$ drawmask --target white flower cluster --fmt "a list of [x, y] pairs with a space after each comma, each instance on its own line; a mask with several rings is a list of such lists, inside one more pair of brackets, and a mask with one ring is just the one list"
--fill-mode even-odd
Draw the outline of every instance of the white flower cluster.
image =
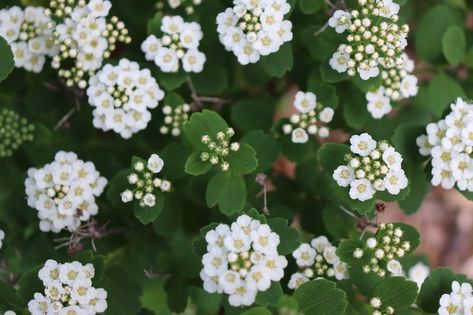
[[55, 24], [44, 12], [44, 8], [28, 6], [23, 10], [17, 6], [10, 7], [12, 8], [0, 10], [0, 36], [4, 38], [11, 46], [15, 60], [15, 66], [18, 68], [23, 68], [28, 71], [38, 73], [43, 69], [47, 56], [52, 57], [58, 53], [58, 48], [54, 45], [51, 28]]
[[381, 191], [386, 191], [392, 195], [396, 195], [408, 186], [408, 181], [401, 165], [403, 160], [401, 155], [390, 144], [385, 141], [376, 142], [367, 132], [360, 135], [353, 135], [350, 140], [351, 145], [350, 147], [352, 154], [348, 154], [345, 158], [347, 165], [341, 165], [334, 171], [333, 176], [339, 186], [344, 187], [350, 187], [349, 194], [351, 198], [356, 200], [365, 201], [373, 198], [376, 192]]
[[58, 70], [59, 76], [65, 79], [68, 86], [76, 85], [83, 89], [87, 87], [87, 78], [93, 75], [96, 71], [102, 67], [104, 59], [109, 58], [111, 54], [115, 49], [118, 42], [129, 43], [131, 39], [126, 28], [124, 23], [120, 21], [114, 16], [108, 19], [109, 13], [112, 6], [111, 2], [107, 0], [51, 0], [49, 8], [44, 12], [52, 17], [60, 21], [54, 29], [54, 39], [60, 50], [59, 54], [53, 57], [52, 67]]
[[178, 72], [180, 68], [180, 62], [181, 60], [183, 70], [188, 73], [192, 72], [199, 73], [203, 71], [204, 65], [206, 58], [205, 54], [198, 50], [200, 42], [203, 37], [201, 26], [196, 22], [185, 22], [181, 16], [165, 16], [162, 20], [161, 30], [164, 34], [160, 39], [153, 35], [148, 36], [141, 46], [141, 48], [145, 55], [146, 60], [152, 61], [164, 72]]
[[257, 62], [261, 56], [265, 56], [277, 52], [284, 43], [291, 41], [293, 37], [292, 30], [292, 23], [288, 20], [284, 20], [284, 16], [290, 11], [290, 6], [286, 0], [233, 0], [234, 7], [228, 8], [217, 16], [217, 29], [220, 41], [228, 51], [232, 51], [237, 58], [240, 64], [244, 65]]
[[430, 270], [428, 266], [421, 262], [417, 262], [414, 266], [410, 268], [407, 275], [409, 279], [417, 283], [419, 289], [420, 289], [423, 283], [430, 273]]
[[0, 250], [3, 246], [3, 242], [5, 238], [5, 233], [4, 231], [0, 229]]
[[268, 290], [272, 281], [278, 282], [283, 278], [284, 269], [287, 265], [286, 257], [278, 255], [277, 248], [280, 242], [279, 236], [270, 229], [269, 225], [263, 224], [259, 221], [251, 218], [247, 215], [242, 215], [230, 226], [221, 223], [214, 229], [208, 232], [205, 236], [207, 243], [207, 252], [202, 259], [203, 268], [200, 275], [204, 283], [204, 289], [210, 293], [224, 293], [229, 295], [228, 302], [233, 306], [252, 305], [255, 300], [257, 293]]
[[340, 73], [346, 73], [350, 76], [355, 76], [357, 72], [362, 80], [367, 80], [376, 77], [380, 74], [380, 68], [389, 69], [404, 62], [403, 57], [404, 51], [407, 44], [407, 36], [409, 29], [408, 25], [404, 24], [400, 26], [397, 24], [398, 20], [399, 5], [390, 0], [357, 0], [360, 8], [349, 12], [341, 10], [337, 10], [327, 23], [338, 33], [347, 33], [346, 38], [346, 43], [340, 45], [330, 60], [330, 64], [333, 69]]
[[439, 300], [440, 306], [438, 310], [439, 315], [473, 315], [473, 289], [471, 283], [464, 283], [460, 284], [458, 281], [453, 281], [451, 285], [452, 290], [450, 294], [443, 294]]
[[320, 236], [311, 240], [310, 244], [306, 243], [300, 245], [292, 254], [295, 259], [300, 271], [293, 274], [290, 279], [288, 286], [291, 289], [297, 289], [298, 287], [314, 278], [324, 277], [327, 278], [334, 278], [338, 280], [349, 279], [347, 264], [343, 263], [336, 254], [336, 247], [331, 244], [325, 236]]
[[161, 0], [161, 1], [157, 3], [156, 7], [160, 10], [164, 8], [164, 2], [168, 2], [167, 3], [171, 9], [178, 9], [179, 7], [183, 7], [187, 15], [188, 14], [193, 14], [195, 10], [195, 7], [200, 5], [202, 2], [202, 0]]
[[82, 221], [87, 221], [92, 216], [98, 214], [98, 207], [94, 198], [101, 195], [104, 189], [107, 184], [107, 180], [95, 169], [95, 165], [91, 162], [85, 162], [79, 159], [75, 153], [60, 151], [55, 156], [54, 161], [38, 169], [32, 167], [28, 171], [28, 177], [25, 182], [26, 192], [28, 198], [27, 202], [29, 206], [38, 210], [38, 216], [40, 220], [39, 226], [41, 231], [46, 232], [50, 231], [57, 233], [64, 229], [73, 231], [79, 227]]
[[228, 128], [226, 132], [221, 131], [217, 133], [214, 139], [208, 135], [202, 136], [201, 141], [204, 144], [208, 146], [209, 152], [202, 152], [200, 157], [203, 162], [209, 161], [212, 165], [216, 165], [220, 163], [220, 168], [224, 171], [228, 171], [230, 168], [230, 164], [224, 159], [232, 152], [230, 151], [237, 152], [240, 148], [240, 144], [237, 142], [231, 142], [231, 138], [235, 135], [233, 128]]
[[99, 313], [103, 313], [107, 308], [107, 291], [101, 288], [94, 288], [92, 285], [92, 280], [95, 274], [95, 267], [91, 264], [83, 265], [79, 262], [66, 263], [62, 264], [52, 260], [47, 260], [43, 268], [39, 270], [38, 277], [42, 281], [45, 288], [43, 293], [38, 292], [34, 294], [34, 299], [28, 302], [28, 310], [33, 315], [56, 314], [81, 315], [93, 315]]
[[435, 123], [431, 123], [426, 127], [427, 135], [423, 135], [417, 138], [417, 143], [420, 149], [420, 154], [427, 156], [431, 156], [432, 174], [432, 184], [436, 186], [441, 186], [446, 189], [451, 189], [456, 185], [459, 190], [473, 192], [473, 160], [472, 156], [473, 150], [473, 104], [464, 101], [458, 97], [455, 103], [451, 104], [451, 112], [443, 119]]
[[416, 76], [412, 75], [414, 68], [414, 62], [405, 54], [403, 55], [404, 61], [401, 65], [397, 65], [389, 69], [383, 69], [381, 72], [382, 84], [376, 91], [367, 93], [366, 98], [368, 102], [367, 108], [373, 118], [378, 119], [391, 112], [392, 108], [391, 102], [397, 102], [417, 95], [418, 89], [418, 80]]
[[156, 196], [155, 191], [158, 189], [163, 192], [169, 192], [171, 189], [171, 184], [169, 181], [159, 178], [154, 175], [160, 173], [164, 165], [164, 161], [156, 154], [152, 154], [147, 162], [139, 160], [134, 163], [133, 167], [134, 171], [128, 175], [128, 184], [136, 186], [132, 189], [127, 189], [121, 193], [121, 198], [124, 203], [132, 202], [134, 200], [140, 201], [139, 202], [140, 207], [154, 207], [156, 204]]
[[395, 313], [395, 309], [394, 308], [390, 306], [384, 307], [382, 302], [380, 298], [378, 297], [374, 297], [370, 299], [370, 305], [374, 310], [372, 314], [375, 315], [391, 315]]
[[112, 130], [123, 138], [128, 139], [135, 133], [146, 128], [151, 118], [151, 114], [149, 110], [157, 107], [159, 102], [164, 98], [164, 93], [160, 88], [148, 69], [140, 69], [138, 63], [130, 61], [127, 59], [121, 59], [118, 65], [114, 66], [107, 64], [97, 74], [90, 78], [87, 93], [89, 99], [89, 103], [95, 108], [93, 111], [93, 125], [97, 128], [106, 131]]
[[15, 315], [17, 314], [13, 311], [9, 310], [7, 311], [2, 315]]
[[177, 137], [181, 134], [181, 128], [189, 119], [190, 105], [186, 104], [182, 104], [174, 107], [168, 105], [164, 106], [162, 111], [165, 116], [164, 121], [165, 125], [160, 128], [160, 134], [166, 134], [170, 133], [172, 136]]
[[396, 227], [390, 223], [388, 224], [380, 224], [379, 228], [374, 236], [367, 239], [361, 248], [356, 248], [353, 253], [353, 257], [359, 259], [364, 258], [369, 262], [363, 266], [363, 271], [366, 273], [373, 272], [383, 278], [388, 270], [392, 276], [403, 276], [402, 266], [398, 259], [404, 257], [406, 253], [411, 250], [411, 243], [408, 241], [403, 239], [404, 235], [404, 230], [400, 227]]
[[291, 141], [294, 143], [306, 143], [309, 139], [309, 135], [317, 135], [324, 138], [329, 136], [329, 129], [321, 124], [326, 124], [332, 121], [334, 114], [334, 109], [327, 107], [323, 107], [323, 105], [317, 102], [317, 98], [315, 94], [311, 92], [306, 92], [298, 91], [295, 96], [294, 107], [300, 112], [292, 115], [289, 120], [289, 123], [283, 125], [282, 129], [284, 134], [287, 135], [291, 134]]

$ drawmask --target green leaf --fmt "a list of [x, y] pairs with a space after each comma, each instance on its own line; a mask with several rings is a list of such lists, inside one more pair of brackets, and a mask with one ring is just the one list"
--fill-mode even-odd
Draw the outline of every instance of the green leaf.
[[466, 56], [467, 51], [467, 44], [465, 35], [464, 31], [461, 27], [457, 26], [450, 26], [447, 30], [443, 36], [442, 41], [442, 50], [444, 55], [448, 62], [452, 65], [457, 65], [463, 61]]
[[242, 311], [241, 315], [271, 315], [272, 313], [267, 309], [263, 307], [255, 307], [243, 312]]
[[141, 207], [138, 200], [134, 200], [133, 205], [134, 213], [136, 218], [144, 225], [151, 223], [158, 217], [162, 210], [165, 202], [164, 200], [165, 194], [159, 191], [155, 191], [154, 194], [156, 197], [156, 201], [153, 207], [144, 206], [146, 207]]
[[203, 152], [198, 151], [194, 151], [188, 158], [185, 165], [185, 171], [186, 173], [194, 176], [198, 176], [206, 173], [212, 168], [212, 164], [208, 161], [202, 161], [201, 158], [201, 153]]
[[107, 198], [110, 202], [115, 208], [127, 207], [129, 206], [122, 202], [120, 194], [127, 189], [129, 185], [127, 177], [130, 173], [129, 169], [125, 169], [117, 173], [110, 181], [108, 187], [107, 194]]
[[262, 57], [261, 62], [262, 66], [266, 73], [270, 75], [278, 78], [283, 76], [287, 72], [291, 70], [294, 62], [293, 57], [292, 45], [289, 43], [284, 43], [278, 51], [267, 56]]
[[237, 152], [231, 151], [229, 155], [226, 157], [226, 161], [229, 163], [231, 172], [237, 174], [246, 174], [250, 173], [256, 169], [258, 165], [258, 161], [256, 158], [256, 153], [254, 149], [250, 145], [246, 143], [240, 143], [240, 147]]
[[183, 312], [186, 308], [188, 301], [188, 286], [185, 279], [181, 276], [172, 276], [165, 282], [165, 287], [167, 294], [167, 302], [171, 311], [179, 313]]
[[162, 34], [161, 30], [162, 18], [162, 13], [158, 11], [153, 17], [152, 19], [148, 20], [147, 25], [147, 31], [148, 35], [154, 35], [158, 37]]
[[205, 238], [206, 233], [215, 228], [218, 226], [218, 223], [212, 223], [200, 229], [200, 233], [198, 237], [194, 240], [193, 245], [193, 249], [194, 253], [200, 257], [202, 257], [206, 252], [207, 254], [207, 242]]
[[276, 140], [272, 134], [266, 134], [259, 130], [258, 130], [248, 132], [241, 140], [241, 143], [246, 143], [250, 145], [255, 151], [258, 162], [258, 166], [255, 171], [259, 172], [263, 172], [269, 169], [276, 161], [279, 157], [281, 153], [281, 149], [279, 144]]
[[306, 143], [293, 143], [291, 140], [291, 135], [284, 135], [279, 138], [282, 146], [282, 151], [283, 155], [287, 157], [290, 160], [299, 163], [306, 161], [311, 158], [314, 154], [317, 147], [315, 140], [311, 135]]
[[331, 143], [327, 143], [322, 146], [317, 155], [319, 164], [323, 167], [325, 172], [331, 176], [333, 172], [338, 166], [346, 164], [344, 159], [345, 155], [351, 153], [350, 149], [348, 145]]
[[246, 200], [246, 196], [247, 192], [245, 183], [243, 179], [240, 175], [230, 172], [219, 172], [213, 177], [208, 184], [206, 194], [206, 199], [208, 207], [212, 207], [218, 204], [221, 212], [226, 215], [230, 215], [238, 211], [242, 210]]
[[313, 92], [317, 97], [317, 102], [318, 102], [324, 105], [324, 107], [329, 107], [336, 108], [338, 104], [338, 100], [337, 91], [334, 85], [325, 83], [321, 80], [319, 72], [315, 69], [310, 72], [308, 79], [307, 86], [307, 91]]
[[300, 244], [299, 238], [300, 236], [298, 231], [292, 227], [288, 227], [288, 220], [280, 218], [272, 218], [268, 220], [268, 225], [270, 226], [272, 231], [278, 234], [280, 238], [280, 243], [278, 246], [278, 253], [281, 255], [288, 255], [292, 253]]
[[437, 268], [427, 277], [422, 285], [420, 292], [418, 297], [417, 304], [421, 309], [429, 313], [436, 313], [439, 307], [439, 303], [440, 299], [443, 294], [450, 294], [452, 290], [451, 287], [453, 281], [458, 281], [459, 283], [468, 282], [471, 284], [473, 284], [472, 280], [463, 275], [453, 273], [450, 269], [446, 268]]
[[323, 7], [324, 3], [324, 1], [322, 0], [300, 0], [299, 2], [299, 6], [301, 11], [306, 14], [312, 14], [317, 12]]
[[419, 58], [424, 59], [433, 60], [440, 56], [442, 51], [442, 41], [440, 40], [449, 27], [455, 25], [462, 26], [463, 20], [458, 10], [443, 4], [439, 4], [431, 7], [424, 15], [417, 26], [415, 34], [415, 47], [418, 54]]
[[208, 110], [204, 110], [201, 112], [197, 112], [192, 114], [190, 119], [184, 126], [183, 132], [188, 141], [197, 149], [204, 151], [208, 150], [207, 145], [203, 144], [201, 140], [203, 135], [208, 135], [213, 138], [216, 137], [217, 133], [221, 131], [224, 132], [228, 130], [228, 125], [224, 119], [217, 113], [213, 111]]
[[335, 70], [330, 66], [329, 61], [330, 58], [328, 58], [324, 61], [323, 62], [321, 68], [320, 66], [321, 77], [324, 82], [329, 83], [334, 83], [342, 81], [348, 79], [348, 75], [345, 73], [340, 73]]
[[5, 312], [8, 310], [18, 310], [22, 308], [23, 308], [23, 303], [22, 301], [18, 296], [14, 288], [9, 284], [1, 280], [0, 281], [0, 311]]
[[317, 315], [343, 315], [348, 304], [346, 298], [345, 292], [336, 288], [336, 283], [323, 279], [318, 279], [303, 284], [294, 292], [293, 296], [299, 304], [299, 312], [306, 314]]
[[141, 304], [139, 298], [142, 294], [142, 291], [140, 285], [132, 280], [128, 271], [118, 266], [108, 266], [105, 271], [101, 286], [108, 292], [107, 301], [108, 307], [104, 314], [109, 315], [126, 315], [135, 314], [141, 309]]
[[186, 73], [182, 71], [182, 70], [176, 73], [167, 73], [159, 71], [159, 73], [155, 70], [157, 78], [159, 83], [164, 89], [169, 91], [174, 90], [178, 88], [183, 85], [186, 81]]
[[443, 112], [455, 99], [459, 97], [466, 98], [465, 92], [459, 83], [451, 77], [443, 72], [440, 72], [432, 78], [429, 87], [429, 98], [431, 106], [431, 111], [435, 116], [437, 118], [441, 117]]
[[12, 51], [6, 40], [0, 36], [0, 81], [1, 81], [7, 78], [8, 76], [13, 70], [15, 64], [14, 60], [14, 56]]
[[199, 96], [216, 95], [220, 93], [225, 90], [228, 86], [228, 77], [226, 69], [217, 63], [208, 60], [205, 65], [204, 69], [201, 73], [195, 74], [191, 74], [191, 79], [194, 86]]
[[390, 306], [394, 308], [396, 312], [398, 312], [407, 309], [415, 303], [418, 293], [418, 288], [416, 283], [408, 280], [403, 277], [391, 277], [385, 279], [378, 283], [374, 289], [373, 296], [380, 298], [383, 306]]
[[347, 214], [340, 208], [338, 204], [334, 203], [328, 203], [322, 210], [322, 218], [325, 226], [328, 232], [337, 239], [348, 238], [351, 232], [355, 230], [355, 222], [352, 217]]
[[[256, 297], [256, 304], [263, 306], [276, 306], [279, 300], [283, 295], [283, 293], [281, 285], [279, 282], [272, 282], [270, 288], [267, 290], [263, 292], [258, 292], [257, 296]], [[281, 253], [280, 253], [278, 254], [285, 255]]]
[[402, 210], [407, 214], [412, 214], [416, 212], [420, 207], [424, 199], [430, 190], [431, 186], [430, 179], [427, 175], [424, 168], [424, 164], [408, 164], [403, 167], [409, 180], [410, 194], [403, 200], [399, 201], [399, 205]]
[[38, 274], [39, 270], [44, 266], [40, 265], [42, 266], [37, 266], [31, 269], [22, 275], [18, 282], [18, 295], [23, 301], [27, 301], [31, 300], [36, 292], [44, 292], [44, 286], [41, 280], [39, 279]]
[[256, 99], [241, 100], [236, 102], [231, 108], [231, 119], [235, 126], [246, 132], [247, 131], [258, 129], [268, 130], [273, 126], [274, 105], [277, 101], [266, 93], [263, 97]]
[[425, 127], [416, 125], [409, 124], [405, 124], [398, 127], [395, 131], [390, 141], [391, 143], [402, 156], [404, 160], [414, 163], [422, 163], [425, 159], [425, 157], [421, 156], [417, 145], [416, 140], [419, 136], [426, 133]]

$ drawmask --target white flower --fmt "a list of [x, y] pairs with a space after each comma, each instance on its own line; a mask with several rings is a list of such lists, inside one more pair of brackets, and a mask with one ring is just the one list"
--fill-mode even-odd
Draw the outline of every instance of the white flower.
[[340, 73], [343, 73], [347, 71], [348, 67], [348, 63], [350, 60], [350, 56], [349, 54], [341, 53], [337, 51], [337, 52], [334, 53], [329, 61], [330, 66], [336, 71]]
[[342, 33], [346, 30], [347, 30], [351, 23], [351, 14], [348, 12], [342, 10], [338, 10], [334, 12], [333, 16], [329, 19], [328, 24], [330, 27], [334, 28], [337, 33]]
[[308, 244], [301, 244], [292, 254], [292, 256], [296, 259], [296, 263], [300, 266], [310, 266], [314, 264], [316, 253], [315, 249]]
[[62, 313], [83, 315], [101, 313], [107, 309], [107, 302], [106, 304], [107, 292], [103, 289], [97, 289], [92, 286], [92, 280], [95, 274], [95, 270], [92, 264], [83, 265], [76, 261], [71, 263], [61, 264], [53, 260], [48, 260], [43, 268], [39, 271], [38, 276], [43, 282], [44, 288], [44, 295], [40, 293], [35, 293], [33, 299], [28, 304], [28, 309], [32, 315], [37, 315]]
[[139, 69], [138, 64], [127, 59], [121, 59], [117, 66], [107, 65], [89, 80], [89, 87], [87, 91], [90, 105], [96, 108], [93, 110], [94, 120], [94, 126], [105, 131], [113, 130], [125, 139], [129, 138], [135, 133], [146, 128], [148, 123], [151, 119], [151, 114], [147, 109], [152, 109], [157, 107], [159, 103], [164, 97], [164, 93], [160, 88], [148, 69]]
[[353, 180], [355, 180], [354, 170], [350, 167], [342, 165], [335, 170], [333, 174], [333, 178], [336, 180], [338, 185], [342, 187], [348, 187]]
[[375, 192], [370, 181], [366, 179], [356, 179], [350, 183], [350, 189], [349, 194], [352, 199], [360, 200], [361, 201], [365, 201], [370, 199], [374, 197]]
[[147, 168], [154, 173], [160, 173], [164, 165], [164, 161], [156, 154], [152, 154], [148, 160], [147, 164]]
[[421, 262], [418, 262], [418, 263], [409, 269], [408, 274], [409, 279], [417, 283], [417, 284], [419, 288], [420, 289], [425, 279], [429, 276], [430, 272], [430, 270], [428, 266]]
[[386, 175], [383, 182], [384, 186], [389, 193], [395, 195], [399, 194], [399, 192], [407, 187], [408, 183], [407, 177], [405, 175], [403, 170], [396, 170], [392, 171], [389, 171]]
[[443, 294], [439, 302], [440, 306], [438, 310], [438, 314], [441, 315], [461, 315], [463, 314], [463, 310], [462, 299], [458, 296], [446, 294]]
[[393, 0], [382, 0], [383, 6], [380, 11], [380, 15], [384, 17], [390, 17], [399, 13], [400, 7], [398, 3], [393, 2]]
[[301, 91], [298, 91], [295, 96], [295, 98], [294, 105], [299, 112], [303, 113], [307, 113], [315, 109], [316, 105], [316, 96], [315, 94], [311, 92], [307, 92], [305, 93]]
[[182, 67], [185, 72], [189, 72], [199, 73], [203, 71], [204, 64], [206, 60], [206, 56], [197, 49], [203, 36], [200, 25], [195, 22], [186, 22], [179, 16], [165, 16], [163, 19], [161, 29], [164, 34], [162, 38], [151, 35], [142, 43], [141, 48], [145, 54], [145, 58], [150, 61], [154, 61], [161, 71], [166, 72], [178, 72], [180, 68], [180, 61], [182, 61]]
[[401, 155], [392, 147], [389, 147], [388, 149], [383, 152], [382, 157], [383, 161], [385, 162], [389, 169], [396, 170], [401, 170], [401, 165], [403, 160]]
[[406, 98], [417, 95], [418, 91], [418, 78], [412, 75], [406, 75], [408, 76], [404, 77], [402, 81], [401, 80], [400, 90], [404, 97]]
[[101, 195], [107, 183], [106, 179], [100, 176], [99, 172], [97, 172], [93, 163], [80, 160], [74, 153], [61, 151], [56, 154], [54, 161], [40, 169], [30, 169], [28, 172], [28, 177], [25, 182], [25, 190], [28, 197], [28, 202], [29, 206], [37, 209], [41, 230], [46, 232], [50, 231], [57, 233], [64, 228], [72, 231], [79, 227], [82, 221], [86, 221], [92, 216], [97, 214], [98, 207], [95, 202], [95, 198]]
[[286, 0], [258, 1], [245, 1], [234, 2], [234, 8], [229, 8], [217, 15], [217, 31], [219, 35], [220, 42], [224, 45], [226, 50], [231, 51], [237, 57], [239, 62], [244, 65], [257, 62], [260, 58], [260, 55], [267, 55], [275, 52], [279, 50], [280, 46], [292, 39], [292, 24], [289, 20], [284, 20], [284, 15], [289, 12], [290, 8]]
[[287, 265], [287, 261], [284, 256], [278, 256], [277, 247], [279, 243], [279, 236], [272, 232], [268, 224], [263, 224], [247, 215], [242, 215], [230, 226], [221, 223], [214, 229], [207, 232], [205, 236], [207, 243], [207, 252], [202, 258], [203, 268], [200, 275], [204, 283], [204, 290], [211, 293], [216, 292], [227, 294], [230, 305], [235, 306], [245, 306], [253, 304], [257, 293], [268, 290], [272, 281], [280, 281], [284, 275], [284, 269]]
[[291, 134], [291, 139], [293, 143], [306, 143], [309, 139], [309, 137], [306, 131], [302, 128], [297, 128], [293, 130]]
[[369, 92], [366, 94], [366, 98], [368, 101], [367, 108], [373, 118], [378, 119], [382, 118], [387, 114], [391, 112], [392, 108], [390, 99], [384, 96], [384, 88], [382, 88], [378, 91], [374, 92]]
[[387, 270], [394, 276], [402, 276], [403, 274], [402, 267], [399, 261], [394, 259], [392, 259], [388, 261], [387, 266]]
[[303, 274], [301, 273], [294, 273], [291, 277], [289, 281], [288, 286], [291, 289], [295, 289], [302, 285], [303, 284], [309, 281], [310, 279]]
[[90, 14], [94, 17], [104, 17], [108, 16], [110, 10], [112, 5], [110, 1], [104, 0], [91, 0], [88, 4], [88, 8], [90, 12]]
[[331, 122], [333, 118], [334, 114], [334, 110], [333, 109], [329, 107], [325, 107], [319, 114], [319, 117], [322, 122], [327, 123]]
[[376, 141], [372, 139], [372, 138], [368, 133], [364, 133], [360, 135], [353, 135], [350, 139], [350, 144], [351, 144], [350, 148], [352, 152], [358, 154], [362, 156], [368, 156], [376, 147]]

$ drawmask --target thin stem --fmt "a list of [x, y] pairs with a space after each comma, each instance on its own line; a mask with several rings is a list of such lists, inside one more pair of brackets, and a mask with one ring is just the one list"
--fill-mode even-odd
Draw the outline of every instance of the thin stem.
[[325, 3], [328, 5], [333, 9], [337, 9], [339, 8], [335, 5], [329, 0], [325, 0]]
[[316, 37], [323, 33], [328, 27], [329, 26], [328, 22], [324, 24], [318, 31], [314, 33], [315, 38]]
[[341, 209], [347, 214], [357, 220], [359, 220], [359, 217], [358, 217], [353, 213], [352, 212], [341, 205], [340, 204], [340, 209]]

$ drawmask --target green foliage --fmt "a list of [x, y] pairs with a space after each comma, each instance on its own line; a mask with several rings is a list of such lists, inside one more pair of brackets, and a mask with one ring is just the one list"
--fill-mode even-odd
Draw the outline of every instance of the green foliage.
[[4, 38], [0, 36], [0, 81], [5, 80], [12, 71], [14, 67], [14, 57], [11, 49], [7, 42]]
[[447, 30], [443, 36], [442, 41], [442, 50], [445, 57], [450, 64], [455, 65], [461, 63], [464, 59], [466, 55], [467, 42], [465, 36], [463, 29], [457, 26], [450, 26]]
[[337, 289], [335, 283], [324, 279], [318, 279], [306, 283], [301, 286], [295, 291], [293, 296], [299, 305], [299, 311], [306, 314], [312, 314], [316, 315], [321, 314], [327, 314], [340, 315], [344, 314], [347, 306], [346, 295], [344, 291]]

